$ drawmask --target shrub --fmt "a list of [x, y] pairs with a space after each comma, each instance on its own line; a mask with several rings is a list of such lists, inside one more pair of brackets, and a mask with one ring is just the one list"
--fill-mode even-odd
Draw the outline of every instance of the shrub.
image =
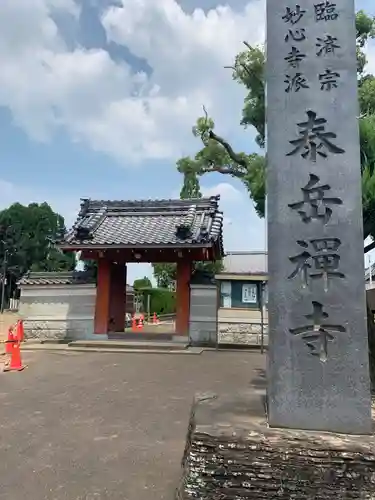
[[147, 298], [150, 294], [150, 312], [152, 315], [155, 311], [157, 315], [163, 314], [170, 314], [176, 312], [176, 301], [175, 292], [162, 288], [142, 288], [143, 298], [143, 305], [144, 311], [147, 311]]

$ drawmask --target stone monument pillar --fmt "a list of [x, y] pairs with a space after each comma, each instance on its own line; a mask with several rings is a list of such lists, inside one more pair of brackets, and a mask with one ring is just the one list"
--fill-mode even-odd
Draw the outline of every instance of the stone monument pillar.
[[354, 0], [326, 1], [300, 0], [296, 3], [286, 0], [267, 0], [267, 138], [269, 286], [269, 326], [270, 330], [267, 403], [270, 426], [360, 434], [371, 432], [370, 394], [365, 300], [360, 155], [359, 145]]
[[366, 321], [358, 119], [354, 0], [299, 0], [295, 5], [289, 0], [267, 0], [267, 139], [269, 287], [269, 342], [267, 398], [267, 412], [254, 380], [252, 389], [228, 395], [204, 394], [197, 396], [191, 412], [180, 481], [176, 491], [176, 500], [231, 498], [252, 499], [307, 499], [375, 498], [375, 435], [371, 433], [371, 408]]

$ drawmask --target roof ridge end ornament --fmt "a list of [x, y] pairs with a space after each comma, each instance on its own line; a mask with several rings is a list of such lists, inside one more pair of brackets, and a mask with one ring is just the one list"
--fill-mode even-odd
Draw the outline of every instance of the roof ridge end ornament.
[[176, 225], [176, 234], [178, 238], [182, 239], [186, 239], [190, 236], [191, 236], [192, 231], [191, 231], [196, 215], [197, 206], [194, 204], [189, 207], [180, 224]]

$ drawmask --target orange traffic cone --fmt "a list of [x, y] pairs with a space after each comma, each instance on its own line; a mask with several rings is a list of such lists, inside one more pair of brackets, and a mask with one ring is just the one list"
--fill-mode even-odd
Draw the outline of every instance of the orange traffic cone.
[[10, 343], [12, 347], [10, 363], [4, 369], [4, 371], [21, 371], [26, 367], [22, 365], [21, 353], [20, 348], [20, 344], [18, 341], [14, 341]]
[[18, 320], [16, 327], [16, 338], [18, 341], [19, 342], [23, 342], [24, 338], [24, 331], [23, 320]]
[[13, 327], [14, 326], [10, 326], [8, 330], [8, 335], [7, 340], [5, 343], [5, 353], [7, 354], [11, 354], [12, 352], [12, 343], [14, 342]]
[[138, 330], [142, 330], [143, 328], [144, 317], [142, 316], [140, 316], [138, 321], [138, 325], [137, 326]]
[[153, 317], [153, 324], [157, 324], [157, 317], [156, 312], [154, 312]]
[[137, 329], [137, 324], [135, 315], [133, 315], [132, 320], [132, 331], [136, 331]]

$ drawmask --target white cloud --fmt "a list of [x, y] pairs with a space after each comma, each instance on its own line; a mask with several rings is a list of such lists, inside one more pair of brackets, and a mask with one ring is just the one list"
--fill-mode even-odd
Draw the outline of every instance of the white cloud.
[[205, 104], [224, 134], [238, 127], [239, 115], [243, 101], [243, 89], [232, 81], [230, 72], [222, 67], [232, 62], [244, 39], [254, 44], [264, 40], [264, 0], [253, 0], [239, 13], [228, 7], [217, 7], [205, 14], [201, 9], [187, 15], [174, 0], [122, 0], [121, 7], [113, 7], [104, 12], [102, 19], [109, 40], [125, 45], [137, 56], [145, 59], [152, 68], [151, 77], [141, 73], [135, 74], [127, 64], [115, 62], [105, 50], [68, 49], [51, 15], [57, 11], [77, 16], [78, 11], [74, 0], [2, 0], [0, 8], [0, 65], [0, 104], [10, 109], [17, 124], [26, 130], [29, 135], [38, 140], [47, 140], [62, 127], [77, 141], [82, 141], [92, 149], [104, 152], [126, 163], [147, 159], [174, 159], [191, 151], [193, 142], [191, 127]]
[[203, 186], [201, 187], [202, 195], [206, 197], [214, 196], [216, 195], [220, 195], [221, 202], [228, 202], [230, 203], [235, 202], [239, 202], [243, 201], [243, 193], [231, 184], [227, 182], [223, 182], [216, 185], [208, 187]]
[[366, 53], [368, 63], [366, 67], [366, 71], [371, 74], [375, 74], [375, 43], [373, 42], [367, 46]]
[[[95, 151], [105, 152], [126, 165], [147, 159], [174, 159], [192, 152], [197, 147], [190, 130], [205, 103], [221, 134], [227, 136], [240, 129], [238, 124], [243, 103], [244, 89], [232, 82], [231, 73], [223, 67], [231, 63], [245, 40], [253, 44], [264, 41], [264, 0], [251, 0], [239, 13], [229, 7], [217, 7], [205, 13], [201, 9], [187, 15], [175, 0], [120, 0], [120, 7], [113, 7], [103, 13], [102, 22], [109, 40], [125, 45], [137, 56], [146, 60], [152, 69], [151, 75], [136, 73], [126, 64], [115, 62], [104, 49], [88, 50], [81, 47], [72, 50], [66, 44], [53, 19], [56, 12], [77, 17], [78, 9], [74, 0], [2, 0], [0, 8], [0, 65], [0, 106], [9, 107], [15, 122], [36, 140], [48, 140], [62, 129], [74, 140], [82, 142]], [[221, 182], [217, 186], [201, 188], [206, 195], [220, 194], [225, 218], [225, 245], [227, 249], [263, 248], [263, 223], [255, 214], [247, 193], [230, 182]], [[24, 203], [46, 200], [71, 223], [77, 212], [77, 198], [71, 199], [57, 193], [36, 193], [25, 187], [16, 187], [0, 181], [1, 203], [4, 207], [17, 200]]]

